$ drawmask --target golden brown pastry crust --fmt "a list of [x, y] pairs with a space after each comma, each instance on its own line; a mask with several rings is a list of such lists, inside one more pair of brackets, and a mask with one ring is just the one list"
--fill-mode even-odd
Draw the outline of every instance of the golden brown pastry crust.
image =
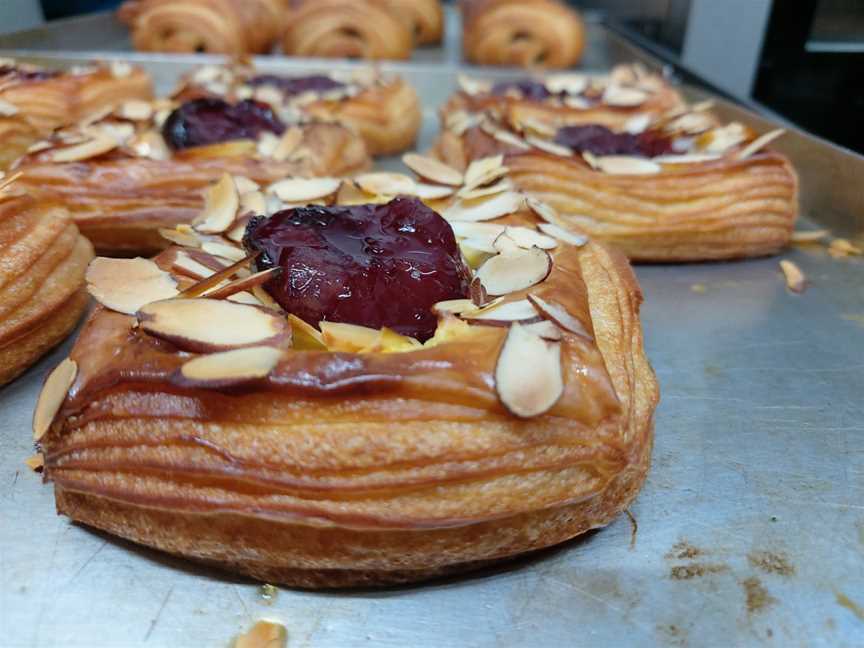
[[442, 4], [440, 0], [385, 0], [391, 10], [403, 15], [410, 24], [412, 32], [418, 45], [432, 45], [440, 43], [443, 37], [444, 27], [444, 13]]
[[295, 0], [292, 10], [287, 19], [287, 26], [282, 38], [282, 47], [285, 54], [296, 56], [333, 58], [348, 58], [378, 60], [410, 58], [414, 44], [411, 24], [406, 17], [391, 11], [385, 0]]
[[584, 48], [584, 26], [578, 13], [564, 4], [555, 0], [464, 0], [461, 4], [463, 16], [463, 52], [468, 61], [482, 65], [499, 65], [529, 67], [566, 68], [578, 64]]
[[131, 27], [134, 47], [142, 51], [181, 53], [205, 52], [238, 55], [269, 52], [281, 32], [287, 11], [284, 0], [130, 0], [121, 7], [117, 16]]
[[337, 124], [312, 123], [301, 127], [303, 135], [299, 147], [307, 151], [308, 155], [283, 161], [263, 158], [246, 153], [224, 154], [221, 145], [188, 150], [167, 160], [157, 160], [112, 154], [94, 159], [60, 164], [37, 158], [18, 167], [21, 173], [18, 185], [37, 198], [61, 202], [69, 211], [82, 233], [104, 254], [146, 254], [164, 248], [167, 244], [157, 230], [189, 222], [197, 215], [203, 204], [202, 191], [225, 173], [246, 177], [262, 185], [293, 175], [304, 177], [347, 174], [366, 168], [369, 162], [363, 142], [352, 132]]
[[84, 288], [84, 272], [93, 255], [93, 248], [79, 233], [66, 212], [57, 206], [38, 204], [29, 197], [0, 197], [0, 384], [5, 384], [17, 376], [68, 335], [79, 320], [89, 299]]
[[[470, 568], [555, 544], [608, 522], [630, 502], [642, 484], [649, 464], [657, 383], [644, 354], [638, 315], [641, 293], [626, 260], [596, 243], [579, 248], [563, 244], [552, 250], [552, 273], [539, 285], [507, 296], [507, 300], [523, 299], [526, 293], [561, 302], [585, 327], [590, 338], [565, 331], [561, 347], [565, 394], [547, 413], [532, 419], [516, 419], [498, 401], [493, 374], [507, 328], [475, 325], [457, 339], [409, 353], [346, 353], [287, 351], [267, 378], [223, 390], [189, 385], [175, 371], [190, 357], [132, 327], [133, 318], [98, 307], [69, 356], [78, 364], [77, 376], [66, 400], [42, 441], [47, 479], [54, 482], [59, 511], [75, 519], [149, 546], [270, 581], [309, 588], [406, 582]], [[505, 217], [501, 223], [531, 225], [536, 219], [524, 212]]]

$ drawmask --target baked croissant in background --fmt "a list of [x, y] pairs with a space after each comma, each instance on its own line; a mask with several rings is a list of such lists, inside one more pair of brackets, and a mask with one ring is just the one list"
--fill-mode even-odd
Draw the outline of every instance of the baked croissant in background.
[[463, 50], [465, 58], [470, 62], [483, 65], [499, 65], [529, 67], [565, 68], [577, 64], [581, 57], [585, 41], [583, 23], [577, 12], [555, 0], [463, 0], [461, 7], [463, 18]]
[[441, 0], [386, 0], [391, 9], [406, 18], [411, 24], [412, 31], [417, 45], [433, 45], [441, 42], [444, 30], [444, 14]]
[[118, 18], [130, 26], [134, 48], [144, 51], [183, 53], [220, 53], [236, 55], [267, 52], [279, 37], [286, 11], [285, 0], [129, 0], [118, 10]]
[[282, 41], [284, 54], [310, 57], [370, 59], [410, 59], [414, 42], [413, 25], [406, 14], [400, 14], [391, 7], [391, 0], [294, 0]]

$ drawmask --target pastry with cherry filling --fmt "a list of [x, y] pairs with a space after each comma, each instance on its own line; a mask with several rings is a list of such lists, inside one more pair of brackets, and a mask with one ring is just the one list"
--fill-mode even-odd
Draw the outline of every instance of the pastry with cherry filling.
[[273, 190], [286, 204], [270, 215], [234, 212], [233, 180], [226, 176], [208, 193], [208, 205], [191, 228], [171, 235], [178, 244], [153, 259], [96, 259], [88, 269], [88, 287], [99, 303], [72, 352], [47, 379], [34, 416], [34, 434], [62, 515], [147, 546], [270, 582], [305, 587], [344, 587], [409, 582], [470, 569], [556, 544], [609, 523], [635, 498], [649, 467], [657, 383], [644, 353], [639, 319], [640, 289], [624, 256], [555, 225], [555, 211], [503, 184], [500, 159], [481, 160], [463, 173], [432, 159], [410, 154], [404, 159], [420, 178], [390, 173], [363, 174], [352, 181], [284, 179]]

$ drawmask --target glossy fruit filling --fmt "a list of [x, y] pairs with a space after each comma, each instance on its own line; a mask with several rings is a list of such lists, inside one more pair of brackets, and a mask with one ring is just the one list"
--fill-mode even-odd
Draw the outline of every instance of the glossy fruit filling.
[[267, 74], [269, 75], [260, 75], [250, 79], [249, 84], [253, 86], [273, 86], [278, 88], [287, 96], [294, 96], [308, 91], [322, 93], [344, 87], [344, 84], [324, 75], [314, 75], [303, 77], [289, 77]]
[[250, 252], [262, 251], [256, 263], [259, 271], [278, 265], [283, 271], [263, 287], [287, 311], [315, 326], [321, 321], [343, 322], [375, 328], [386, 326], [402, 334], [426, 340], [435, 333], [437, 319], [430, 309], [436, 302], [466, 297], [469, 293], [470, 272], [464, 264], [451, 227], [442, 217], [415, 198], [399, 197], [386, 204], [324, 207], [312, 206], [283, 210], [268, 218], [254, 217], [247, 226], [244, 243]]
[[233, 104], [217, 98], [203, 98], [186, 102], [171, 113], [163, 125], [162, 132], [166, 143], [175, 150], [218, 143], [238, 139], [256, 139], [262, 132], [271, 132], [278, 135], [282, 134], [286, 127], [267, 104], [251, 100], [246, 100]]
[[6, 80], [27, 81], [37, 81], [51, 79], [60, 76], [61, 72], [52, 70], [29, 70], [10, 65], [4, 65], [0, 67], [0, 79]]
[[595, 155], [623, 155], [643, 157], [654, 157], [674, 152], [671, 139], [660, 133], [648, 131], [638, 134], [632, 134], [624, 132], [615, 132], [601, 125], [593, 124], [589, 125], [571, 126], [558, 129], [554, 142], [569, 147], [578, 153], [589, 152]]

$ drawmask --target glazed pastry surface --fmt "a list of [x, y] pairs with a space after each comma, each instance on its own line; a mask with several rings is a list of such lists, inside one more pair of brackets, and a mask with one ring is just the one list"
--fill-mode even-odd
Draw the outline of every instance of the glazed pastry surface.
[[84, 272], [93, 255], [92, 246], [81, 236], [66, 211], [57, 206], [42, 205], [25, 196], [0, 195], [0, 385], [11, 381], [67, 336], [78, 322], [89, 300], [84, 285]]
[[444, 27], [444, 14], [441, 0], [387, 0], [387, 4], [390, 9], [405, 16], [411, 26], [411, 30], [418, 45], [433, 45], [442, 42]]
[[480, 65], [498, 65], [528, 67], [565, 68], [578, 64], [584, 48], [584, 26], [577, 12], [558, 0], [463, 0], [461, 4], [463, 16], [463, 51], [467, 60]]

